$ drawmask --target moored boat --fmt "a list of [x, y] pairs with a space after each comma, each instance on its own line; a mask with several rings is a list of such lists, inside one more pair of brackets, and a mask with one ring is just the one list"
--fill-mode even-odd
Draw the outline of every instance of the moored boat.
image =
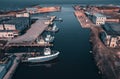
[[49, 48], [45, 48], [43, 52], [44, 53], [32, 53], [28, 55], [30, 56], [25, 56], [28, 58], [25, 58], [25, 61], [28, 62], [37, 62], [35, 63], [40, 62], [44, 62], [52, 60], [56, 58], [58, 57], [56, 56], [58, 56], [60, 52], [58, 51], [51, 51], [51, 49]]
[[57, 32], [59, 29], [56, 25], [55, 23], [52, 27], [49, 27], [45, 30], [48, 31], [53, 32]]
[[48, 35], [46, 35], [45, 40], [47, 42], [53, 42], [54, 38], [54, 36]]

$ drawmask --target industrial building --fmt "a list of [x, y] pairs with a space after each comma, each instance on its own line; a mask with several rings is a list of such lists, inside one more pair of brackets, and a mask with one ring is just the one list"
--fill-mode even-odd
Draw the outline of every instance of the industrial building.
[[4, 22], [0, 24], [0, 39], [2, 40], [6, 39], [5, 40], [14, 38], [15, 37], [19, 35], [19, 33], [20, 35], [22, 31], [29, 26], [29, 19], [27, 18], [20, 17], [18, 18], [14, 18], [10, 20], [6, 21], [4, 21]]
[[92, 19], [93, 23], [95, 23], [97, 25], [105, 24], [106, 18], [107, 17], [103, 15], [98, 13], [94, 13]]
[[105, 32], [101, 33], [100, 37], [101, 35], [101, 40], [103, 41], [106, 46], [114, 48], [119, 47], [120, 47], [120, 24], [118, 23], [106, 23], [106, 24], [102, 26]]
[[31, 14], [37, 13], [38, 12], [38, 8], [34, 7], [36, 8], [26, 8], [26, 11]]
[[18, 13], [17, 12], [16, 17], [29, 17], [29, 13]]

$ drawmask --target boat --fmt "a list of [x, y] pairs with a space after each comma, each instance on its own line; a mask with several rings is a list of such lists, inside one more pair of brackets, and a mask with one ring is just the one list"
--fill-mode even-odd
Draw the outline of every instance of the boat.
[[63, 22], [63, 19], [61, 18], [57, 18], [59, 19], [55, 19], [55, 21], [58, 21]]
[[45, 30], [48, 31], [53, 32], [57, 32], [59, 29], [56, 25], [55, 23], [52, 27], [49, 27]]
[[51, 36], [49, 33], [47, 36], [46, 34], [45, 41], [48, 42], [53, 42], [54, 38], [54, 36]]
[[52, 30], [53, 32], [57, 32], [59, 30], [56, 25], [57, 24], [54, 24]]
[[24, 59], [26, 59], [25, 62], [31, 62], [35, 63], [42, 62], [46, 62], [54, 59], [58, 57], [56, 56], [58, 56], [60, 52], [58, 51], [51, 51], [51, 49], [49, 48], [44, 48], [44, 51], [41, 53], [32, 53], [27, 55], [30, 55], [25, 57], [28, 57]]

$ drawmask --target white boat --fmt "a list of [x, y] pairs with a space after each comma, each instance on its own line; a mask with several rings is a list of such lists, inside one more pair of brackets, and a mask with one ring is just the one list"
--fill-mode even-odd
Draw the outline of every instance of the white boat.
[[45, 40], [47, 42], [53, 42], [54, 38], [54, 36], [48, 35], [46, 35]]
[[44, 62], [52, 60], [56, 58], [58, 57], [56, 56], [58, 56], [60, 52], [58, 51], [51, 51], [51, 49], [49, 48], [45, 48], [43, 54], [43, 55], [38, 54], [40, 55], [37, 54], [35, 57], [35, 54], [32, 58], [32, 56], [27, 58], [27, 62]]
[[52, 28], [53, 33], [54, 32], [57, 32], [59, 30], [57, 26], [56, 25], [55, 23]]
[[55, 24], [51, 26], [46, 29], [46, 31], [55, 32], [56, 32], [60, 29], [55, 25], [57, 24]]

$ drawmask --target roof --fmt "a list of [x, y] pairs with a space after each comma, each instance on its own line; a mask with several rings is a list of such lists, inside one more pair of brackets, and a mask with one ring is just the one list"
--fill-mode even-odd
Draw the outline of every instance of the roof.
[[0, 73], [4, 70], [5, 66], [4, 65], [0, 65]]
[[120, 36], [120, 24], [118, 23], [105, 23], [107, 24], [103, 25], [103, 29], [105, 30], [108, 35], [116, 36]]
[[105, 16], [99, 13], [95, 13], [94, 16], [99, 17], [105, 17]]
[[6, 24], [11, 24], [15, 25], [16, 29], [20, 31], [21, 31], [26, 28], [29, 24], [29, 19], [27, 18], [22, 17], [20, 18], [14, 18], [10, 20], [3, 22]]
[[97, 8], [101, 10], [105, 10], [106, 8], [106, 10], [111, 9], [109, 10], [114, 9], [120, 9], [120, 7], [114, 6], [98, 6]]
[[0, 32], [14, 32], [16, 30], [0, 30]]

